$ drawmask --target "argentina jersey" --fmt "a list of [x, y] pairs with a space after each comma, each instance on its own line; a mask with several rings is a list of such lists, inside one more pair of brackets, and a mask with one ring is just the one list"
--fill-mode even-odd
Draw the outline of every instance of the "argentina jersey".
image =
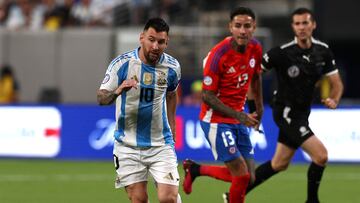
[[137, 88], [132, 88], [128, 91], [123, 92], [116, 98], [116, 120], [117, 124], [114, 136], [117, 141], [130, 146], [144, 147], [168, 145], [174, 145], [172, 133], [167, 119], [166, 100], [166, 92], [171, 91], [176, 91], [180, 78], [180, 65], [176, 59], [165, 53], [161, 57], [155, 67], [142, 63], [138, 55], [138, 49], [123, 54], [114, 59], [109, 65], [102, 83], [99, 89], [105, 89], [109, 91], [113, 91], [118, 88], [123, 81], [127, 79], [133, 79], [137, 81]]

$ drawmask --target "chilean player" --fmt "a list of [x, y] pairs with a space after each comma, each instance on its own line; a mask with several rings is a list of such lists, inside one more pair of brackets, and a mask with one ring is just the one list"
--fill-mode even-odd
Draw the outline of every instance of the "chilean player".
[[[221, 166], [199, 165], [188, 159], [183, 162], [183, 167], [185, 171], [185, 179], [183, 183], [183, 188], [185, 193], [190, 194], [192, 190], [192, 184], [197, 176], [208, 176], [225, 181], [231, 182], [230, 191], [230, 202], [244, 202], [246, 189], [249, 182], [254, 180], [254, 172], [253, 150], [249, 136], [249, 126], [257, 128], [261, 119], [263, 111], [261, 80], [261, 70], [262, 48], [258, 41], [252, 38], [256, 25], [254, 12], [248, 8], [240, 7], [231, 12], [229, 27], [232, 36], [226, 38], [215, 46], [210, 52], [204, 61], [203, 82], [203, 101], [200, 114], [201, 126], [211, 147], [215, 160], [224, 162], [225, 166]], [[246, 98], [249, 88], [254, 97], [256, 108], [256, 112], [248, 114], [243, 111]]]

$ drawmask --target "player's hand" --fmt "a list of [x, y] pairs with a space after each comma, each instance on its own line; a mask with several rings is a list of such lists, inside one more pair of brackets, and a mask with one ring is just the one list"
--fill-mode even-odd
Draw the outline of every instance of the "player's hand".
[[126, 79], [128, 80], [124, 80], [119, 87], [115, 90], [115, 94], [120, 95], [123, 91], [127, 91], [131, 89], [132, 88], [138, 89], [137, 88], [137, 81], [134, 79]]
[[323, 99], [322, 102], [327, 108], [334, 109], [336, 108], [338, 104], [335, 100], [330, 98], [325, 98], [327, 99]]
[[251, 114], [248, 114], [244, 112], [238, 112], [236, 117], [240, 122], [246, 126], [250, 127], [254, 127], [260, 124], [260, 122], [256, 119], [257, 117], [257, 113], [255, 112]]

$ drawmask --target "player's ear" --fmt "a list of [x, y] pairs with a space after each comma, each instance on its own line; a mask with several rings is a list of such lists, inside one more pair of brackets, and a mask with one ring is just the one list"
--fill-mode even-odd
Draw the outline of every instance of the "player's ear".
[[144, 37], [144, 32], [141, 32], [139, 38], [140, 42], [143, 41], [143, 40], [145, 36]]
[[232, 24], [231, 20], [228, 24], [228, 28], [231, 33], [232, 31]]

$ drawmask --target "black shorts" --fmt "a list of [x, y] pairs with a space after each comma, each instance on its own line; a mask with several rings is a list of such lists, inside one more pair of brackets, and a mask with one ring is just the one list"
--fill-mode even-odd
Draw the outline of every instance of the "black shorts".
[[292, 109], [291, 107], [280, 105], [273, 105], [273, 117], [275, 122], [279, 128], [278, 142], [295, 149], [299, 148], [302, 143], [314, 134], [312, 130], [310, 129], [308, 119], [310, 113], [310, 109], [306, 110]]

